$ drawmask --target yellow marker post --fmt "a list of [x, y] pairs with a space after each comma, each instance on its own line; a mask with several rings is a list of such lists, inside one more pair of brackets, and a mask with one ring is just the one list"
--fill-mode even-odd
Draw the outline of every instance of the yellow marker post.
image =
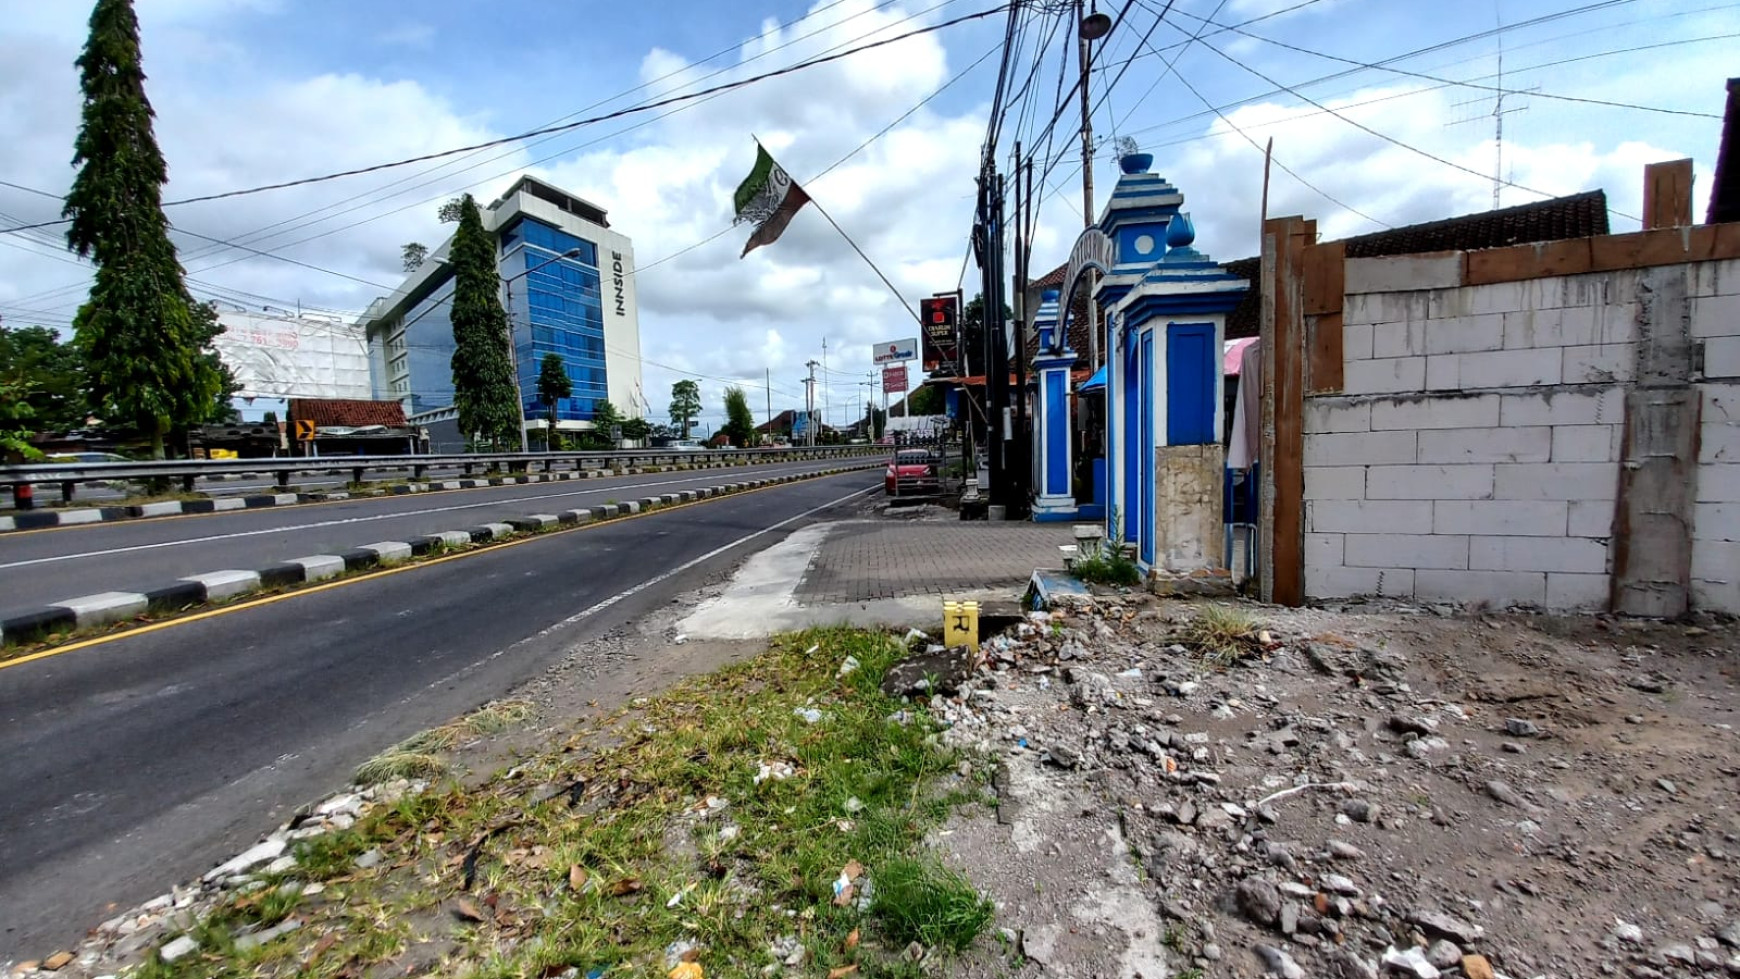
[[952, 601], [944, 601], [943, 643], [950, 648], [965, 645], [976, 653], [979, 648], [979, 603], [975, 601], [956, 602]]

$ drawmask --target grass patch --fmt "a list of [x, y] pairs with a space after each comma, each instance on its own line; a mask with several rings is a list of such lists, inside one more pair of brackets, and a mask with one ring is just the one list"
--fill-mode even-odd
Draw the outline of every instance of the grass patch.
[[[154, 979], [363, 975], [394, 971], [389, 959], [420, 940], [451, 941], [437, 974], [477, 979], [554, 975], [570, 967], [616, 976], [665, 974], [672, 943], [691, 943], [707, 976], [757, 976], [776, 961], [797, 960], [784, 974], [820, 976], [853, 965], [861, 976], [917, 976], [976, 941], [992, 920], [992, 907], [963, 876], [943, 867], [923, 841], [954, 807], [982, 799], [980, 780], [958, 774], [959, 756], [941, 743], [925, 710], [882, 695], [877, 682], [904, 649], [892, 635], [831, 628], [777, 639], [766, 654], [633, 705], [594, 730], [578, 732], [474, 791], [442, 786], [369, 814], [350, 829], [298, 843], [296, 877], [326, 881], [326, 894], [287, 911], [306, 919], [305, 926], [271, 945], [267, 958], [228, 951], [219, 935]], [[404, 742], [401, 754], [436, 753], [480, 732], [524, 721], [530, 708], [510, 700]], [[280, 907], [225, 910], [222, 922], [279, 913]], [[377, 847], [384, 857], [379, 869], [358, 872], [355, 858]], [[922, 964], [902, 957], [913, 940], [932, 952]], [[848, 655], [863, 665], [842, 679], [835, 672]], [[823, 713], [814, 724], [795, 713], [802, 707]]]
[[1131, 586], [1139, 584], [1142, 577], [1140, 568], [1134, 559], [1128, 555], [1119, 547], [1103, 545], [1083, 553], [1073, 561], [1070, 568], [1071, 574], [1082, 581], [1104, 585]]
[[1219, 605], [1205, 605], [1184, 626], [1178, 637], [1181, 643], [1192, 650], [1210, 665], [1226, 668], [1249, 656], [1261, 654], [1263, 647], [1258, 637], [1260, 629], [1255, 619], [1239, 610]]
[[465, 740], [497, 734], [534, 716], [534, 707], [527, 701], [509, 700], [491, 703], [450, 724], [418, 733], [402, 741], [359, 766], [354, 775], [354, 782], [363, 785], [377, 784], [397, 779], [436, 779], [448, 774], [449, 766], [439, 755], [451, 751]]

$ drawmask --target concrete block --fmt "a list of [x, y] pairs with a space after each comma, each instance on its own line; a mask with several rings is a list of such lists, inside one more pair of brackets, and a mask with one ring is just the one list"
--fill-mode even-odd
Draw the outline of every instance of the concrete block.
[[1462, 387], [1460, 372], [1460, 355], [1452, 354], [1426, 357], [1427, 364], [1425, 390], [1434, 392], [1459, 391]]
[[1637, 322], [1640, 308], [1636, 302], [1596, 304], [1588, 308], [1595, 325], [1595, 344], [1613, 344], [1634, 342], [1640, 339], [1641, 333]]
[[1740, 612], [1740, 543], [1717, 541], [1698, 541], [1694, 543], [1691, 563], [1692, 597], [1694, 605], [1700, 608], [1731, 613]]
[[[1636, 377], [1636, 345], [1631, 343], [1618, 343], [1589, 346], [1565, 347], [1562, 352], [1562, 382], [1567, 384], [1606, 383], [1630, 381]], [[1555, 378], [1552, 382], [1541, 383], [1557, 383], [1561, 378]]]
[[[338, 576], [346, 570], [343, 558], [335, 555], [314, 555], [305, 557], [291, 559], [286, 563], [300, 565], [303, 569], [303, 581], [314, 582]], [[470, 535], [465, 535], [468, 543]]]
[[1740, 335], [1735, 336], [1713, 337], [1704, 341], [1704, 360], [1703, 375], [1707, 378], [1731, 378], [1740, 377]]
[[1612, 500], [1569, 501], [1566, 535], [1570, 537], [1605, 538], [1612, 537], [1616, 508]]
[[1343, 324], [1343, 351], [1344, 363], [1361, 360], [1367, 360], [1373, 358], [1373, 325], [1365, 323], [1359, 324]]
[[1740, 502], [1740, 464], [1730, 463], [1700, 465], [1697, 477], [1695, 503], [1715, 503]]
[[1425, 359], [1420, 357], [1405, 357], [1352, 362], [1344, 364], [1343, 391], [1348, 395], [1420, 391], [1425, 386]]
[[1557, 348], [1504, 350], [1459, 354], [1457, 373], [1461, 389], [1475, 389], [1532, 386], [1557, 384], [1561, 381], [1563, 351]]
[[1520, 310], [1527, 307], [1528, 292], [1524, 281], [1518, 281], [1433, 290], [1429, 295], [1428, 316], [1433, 319], [1441, 319], [1472, 315]]
[[682, 502], [691, 502], [697, 499], [697, 495], [695, 491], [684, 490], [678, 494], [679, 498]]
[[593, 512], [589, 509], [576, 508], [567, 510], [560, 516], [565, 523], [580, 525], [591, 523], [594, 519]]
[[1624, 420], [1624, 390], [1616, 386], [1594, 391], [1569, 389], [1555, 391], [1501, 394], [1500, 424], [1504, 427], [1582, 425], [1621, 425]]
[[1439, 500], [1429, 504], [1433, 508], [1432, 533], [1496, 536], [1561, 537], [1566, 535], [1569, 504], [1565, 501], [1453, 501]]
[[1700, 541], [1740, 541], [1740, 504], [1730, 503], [1702, 503], [1694, 505], [1693, 539]]
[[1418, 463], [1458, 464], [1493, 462], [1547, 462], [1551, 452], [1551, 428], [1536, 426], [1513, 428], [1500, 427], [1448, 430], [1431, 430], [1418, 433]]
[[1458, 250], [1378, 258], [1349, 258], [1345, 264], [1345, 293], [1350, 294], [1400, 292], [1461, 287], [1463, 283], [1463, 255]]
[[1370, 325], [1373, 341], [1372, 357], [1377, 358], [1397, 358], [1418, 356], [1426, 353], [1427, 320], [1406, 320], [1395, 322], [1383, 322]]
[[1343, 309], [1343, 325], [1365, 325], [1426, 319], [1428, 312], [1428, 292], [1410, 292], [1374, 293], [1345, 295]]
[[1689, 268], [1688, 296], [1699, 297], [1740, 294], [1740, 260], [1724, 260], [1720, 261], [1692, 263]]
[[1386, 463], [1413, 463], [1416, 458], [1416, 433], [1411, 431], [1305, 435], [1304, 443], [1304, 466], [1309, 467], [1377, 464]]
[[1586, 308], [1566, 309], [1528, 309], [1503, 314], [1503, 346], [1507, 349], [1538, 349], [1598, 343], [1600, 336], [1593, 313]]
[[1501, 500], [1616, 500], [1620, 466], [1615, 462], [1597, 463], [1544, 463], [1500, 464], [1496, 466], [1495, 498]]
[[489, 539], [493, 540], [505, 538], [513, 533], [514, 529], [510, 524], [503, 522], [492, 522], [481, 525], [483, 529], [489, 532]]
[[7, 532], [16, 529], [13, 518], [9, 516], [0, 516], [0, 532]]
[[361, 546], [361, 550], [375, 552], [381, 565], [409, 560], [412, 556], [412, 548], [408, 543], [396, 541], [383, 541]]
[[1586, 574], [1549, 572], [1547, 576], [1547, 594], [1545, 604], [1548, 609], [1594, 611], [1609, 609], [1611, 599], [1611, 577], [1607, 574]]
[[1420, 534], [1429, 532], [1434, 526], [1434, 503], [1427, 501], [1344, 501], [1314, 500], [1305, 502], [1305, 531], [1311, 533], [1375, 533]]
[[1344, 534], [1306, 533], [1304, 537], [1304, 562], [1307, 568], [1314, 567], [1322, 568], [1344, 566]]
[[1364, 498], [1376, 500], [1491, 499], [1494, 493], [1495, 477], [1493, 464], [1471, 464], [1463, 465], [1372, 466], [1366, 472]]
[[60, 511], [57, 515], [58, 519], [57, 525], [62, 526], [89, 524], [101, 522], [103, 518], [101, 509], [76, 509]]
[[661, 505], [673, 505], [682, 501], [679, 494], [663, 494], [657, 499]]
[[1574, 426], [1554, 426], [1552, 440], [1552, 462], [1559, 463], [1600, 462], [1615, 462], [1619, 461], [1624, 429], [1618, 425], [1578, 425]]
[[1463, 397], [1433, 396], [1404, 399], [1385, 399], [1371, 403], [1371, 426], [1373, 430], [1487, 428], [1497, 427], [1500, 423], [1500, 397], [1496, 393]]
[[430, 536], [437, 537], [446, 547], [461, 547], [471, 544], [471, 537], [469, 533], [462, 531], [442, 531]]
[[1417, 597], [1441, 599], [1462, 602], [1483, 602], [1500, 608], [1515, 605], [1544, 606], [1546, 599], [1546, 574], [1538, 572], [1451, 570], [1418, 570], [1415, 575], [1415, 593]]
[[1400, 568], [1466, 569], [1469, 565], [1469, 538], [1465, 536], [1420, 534], [1346, 534], [1344, 543], [1345, 565], [1351, 567]]
[[139, 517], [154, 517], [182, 514], [182, 501], [165, 501], [136, 505], [128, 508], [132, 516]]
[[1489, 313], [1444, 319], [1428, 320], [1424, 335], [1425, 350], [1419, 352], [1434, 354], [1492, 351], [1504, 348], [1504, 314]]
[[528, 515], [527, 519], [535, 522], [540, 528], [547, 529], [560, 525], [560, 517], [555, 514], [536, 513]]
[[650, 510], [662, 505], [662, 499], [658, 497], [647, 497], [639, 500], [638, 502], [642, 510]]
[[214, 511], [221, 512], [245, 509], [246, 505], [244, 499], [237, 497], [227, 497], [216, 499], [212, 501]]
[[1475, 570], [1531, 571], [1605, 574], [1608, 570], [1609, 548], [1606, 542], [1598, 539], [1565, 537], [1555, 538], [1499, 536], [1475, 536], [1470, 539], [1468, 568]]
[[1366, 469], [1362, 466], [1330, 466], [1326, 467], [1307, 467], [1304, 471], [1304, 499], [1358, 500], [1366, 497]]
[[1408, 569], [1386, 569], [1331, 567], [1314, 567], [1307, 565], [1304, 578], [1304, 589], [1309, 598], [1334, 598], [1361, 595], [1374, 595], [1407, 597], [1413, 595], [1415, 571]]
[[127, 592], [104, 592], [51, 603], [52, 607], [63, 608], [72, 612], [77, 627], [82, 628], [109, 624], [127, 619], [144, 613], [148, 607], [148, 598], [143, 594]]
[[299, 498], [297, 494], [291, 493], [283, 493], [281, 494], [272, 494], [270, 498], [274, 501], [271, 505], [280, 506], [292, 505], [299, 502]]
[[1305, 403], [1304, 431], [1307, 435], [1325, 433], [1360, 432], [1370, 431], [1371, 425], [1371, 404], [1365, 401], [1353, 402], [1338, 398], [1306, 398]]
[[261, 586], [261, 577], [258, 572], [246, 570], [225, 570], [186, 576], [178, 580], [200, 584], [204, 588], [206, 600], [213, 601], [259, 590]]
[[598, 520], [608, 519], [617, 515], [619, 511], [617, 506], [613, 504], [590, 507], [590, 510], [594, 518]]
[[1690, 330], [1693, 337], [1704, 338], [1740, 335], [1740, 293], [1717, 296], [1698, 296], [1689, 300], [1690, 312]]

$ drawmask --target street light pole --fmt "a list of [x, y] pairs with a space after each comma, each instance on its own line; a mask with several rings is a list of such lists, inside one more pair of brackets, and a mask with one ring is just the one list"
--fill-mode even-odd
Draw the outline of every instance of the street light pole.
[[[517, 364], [517, 349], [514, 342], [515, 321], [512, 306], [512, 282], [566, 258], [578, 258], [582, 253], [580, 248], [574, 248], [509, 277], [502, 277], [506, 298], [504, 307], [510, 326], [507, 343], [516, 397], [516, 407], [519, 420], [519, 432], [520, 452], [529, 452], [523, 391]], [[546, 448], [553, 443], [554, 429], [546, 434]]]
[[[1084, 229], [1095, 225], [1093, 178], [1093, 145], [1091, 119], [1090, 85], [1091, 42], [1103, 38], [1113, 27], [1110, 17], [1097, 11], [1083, 16], [1082, 0], [1075, 0], [1078, 19], [1078, 48], [1080, 83]], [[1100, 334], [1099, 311], [1093, 299], [1093, 288], [1097, 277], [1091, 268], [1088, 272], [1088, 303], [1089, 370], [1096, 370], [1100, 365]], [[1070, 303], [1073, 297], [1065, 296], [1064, 303]], [[1069, 316], [1066, 308], [1062, 316]]]

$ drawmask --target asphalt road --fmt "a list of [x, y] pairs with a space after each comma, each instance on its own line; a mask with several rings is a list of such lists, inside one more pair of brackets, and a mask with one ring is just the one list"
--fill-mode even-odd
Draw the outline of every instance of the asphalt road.
[[355, 766], [391, 743], [509, 692], [584, 642], [643, 615], [878, 483], [880, 474], [867, 471], [796, 484], [570, 531], [196, 620], [0, 670], [0, 960], [36, 957], [69, 945], [119, 907], [140, 903], [240, 852], [302, 804], [342, 788]]
[[662, 473], [360, 499], [321, 504], [85, 525], [0, 535], [0, 614], [106, 591], [131, 591], [153, 587], [186, 575], [229, 569], [252, 569], [283, 560], [473, 526], [532, 513], [546, 513], [788, 473], [803, 473], [876, 460], [851, 459]]

